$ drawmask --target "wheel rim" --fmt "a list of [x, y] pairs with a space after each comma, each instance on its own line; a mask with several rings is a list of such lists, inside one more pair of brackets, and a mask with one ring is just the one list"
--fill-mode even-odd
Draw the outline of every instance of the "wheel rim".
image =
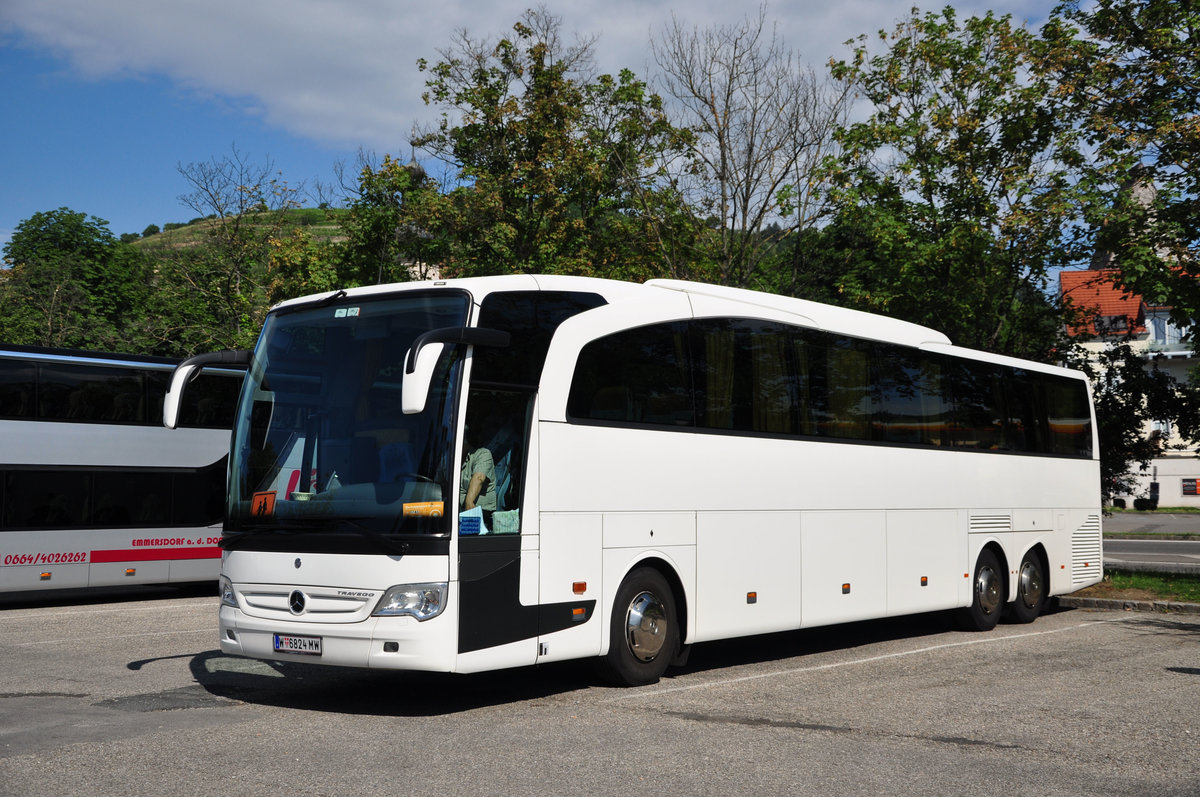
[[1026, 608], [1033, 609], [1040, 605], [1043, 597], [1043, 586], [1040, 568], [1033, 561], [1027, 560], [1022, 564], [1019, 580], [1020, 598]]
[[1001, 605], [1000, 581], [999, 575], [995, 569], [988, 565], [983, 565], [978, 571], [976, 581], [976, 596], [981, 611], [986, 615], [992, 615]]
[[631, 601], [626, 618], [626, 638], [629, 649], [635, 658], [643, 662], [650, 662], [658, 656], [664, 646], [668, 632], [668, 620], [664, 604], [654, 593], [643, 591]]

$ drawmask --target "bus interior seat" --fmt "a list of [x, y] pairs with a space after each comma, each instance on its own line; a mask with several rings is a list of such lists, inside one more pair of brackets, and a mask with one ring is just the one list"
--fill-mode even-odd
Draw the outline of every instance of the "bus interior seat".
[[498, 447], [492, 449], [496, 482], [496, 488], [497, 510], [504, 510], [510, 508], [509, 504], [508, 495], [512, 482], [512, 446], [502, 444]]

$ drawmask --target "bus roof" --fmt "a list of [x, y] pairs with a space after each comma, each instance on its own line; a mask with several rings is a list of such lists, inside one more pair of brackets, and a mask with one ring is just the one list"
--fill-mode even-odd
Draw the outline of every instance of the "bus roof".
[[871, 313], [795, 298], [743, 289], [677, 280], [652, 280], [647, 282], [647, 286], [714, 298], [801, 316], [807, 323], [824, 330], [839, 332], [860, 337], [886, 340], [913, 346], [932, 344], [951, 344], [950, 339], [939, 331], [909, 322]]
[[[1057, 366], [1032, 362], [956, 346], [943, 332], [921, 325], [881, 315], [812, 301], [751, 290], [682, 280], [654, 279], [641, 284], [602, 278], [561, 275], [513, 274], [388, 284], [347, 289], [343, 292], [348, 298], [368, 297], [392, 293], [436, 289], [466, 290], [477, 304], [489, 293], [512, 291], [572, 291], [597, 293], [611, 304], [648, 299], [651, 291], [672, 291], [702, 300], [706, 306], [698, 315], [707, 316], [720, 305], [720, 314], [738, 314], [737, 305], [765, 310], [771, 314], [791, 316], [802, 325], [861, 338], [881, 340], [1004, 364], [1031, 367], [1037, 370], [1080, 377], [1079, 373]], [[276, 305], [276, 309], [327, 299], [331, 294], [317, 294], [289, 300]]]

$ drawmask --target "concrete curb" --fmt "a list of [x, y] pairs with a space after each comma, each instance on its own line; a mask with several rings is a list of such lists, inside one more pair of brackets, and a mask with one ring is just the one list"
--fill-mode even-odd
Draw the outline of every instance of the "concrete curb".
[[1058, 600], [1060, 607], [1067, 608], [1091, 609], [1115, 611], [1132, 611], [1157, 613], [1200, 614], [1200, 604], [1163, 601], [1143, 601], [1060, 596]]

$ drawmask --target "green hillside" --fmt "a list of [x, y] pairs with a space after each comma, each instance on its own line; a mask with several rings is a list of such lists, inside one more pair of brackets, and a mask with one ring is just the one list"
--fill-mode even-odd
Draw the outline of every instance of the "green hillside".
[[[295, 229], [304, 229], [315, 241], [330, 241], [338, 239], [342, 234], [342, 223], [348, 212], [344, 209], [299, 208], [282, 212], [284, 217], [280, 233], [285, 236]], [[162, 231], [149, 235], [145, 235], [132, 242], [135, 246], [149, 249], [162, 247], [173, 248], [197, 245], [206, 243], [215, 223], [212, 217], [194, 219], [186, 223], [167, 223]], [[263, 226], [277, 227], [279, 223], [277, 212], [267, 211], [260, 214], [248, 214], [242, 218], [244, 222], [254, 224], [257, 217], [261, 218]]]

